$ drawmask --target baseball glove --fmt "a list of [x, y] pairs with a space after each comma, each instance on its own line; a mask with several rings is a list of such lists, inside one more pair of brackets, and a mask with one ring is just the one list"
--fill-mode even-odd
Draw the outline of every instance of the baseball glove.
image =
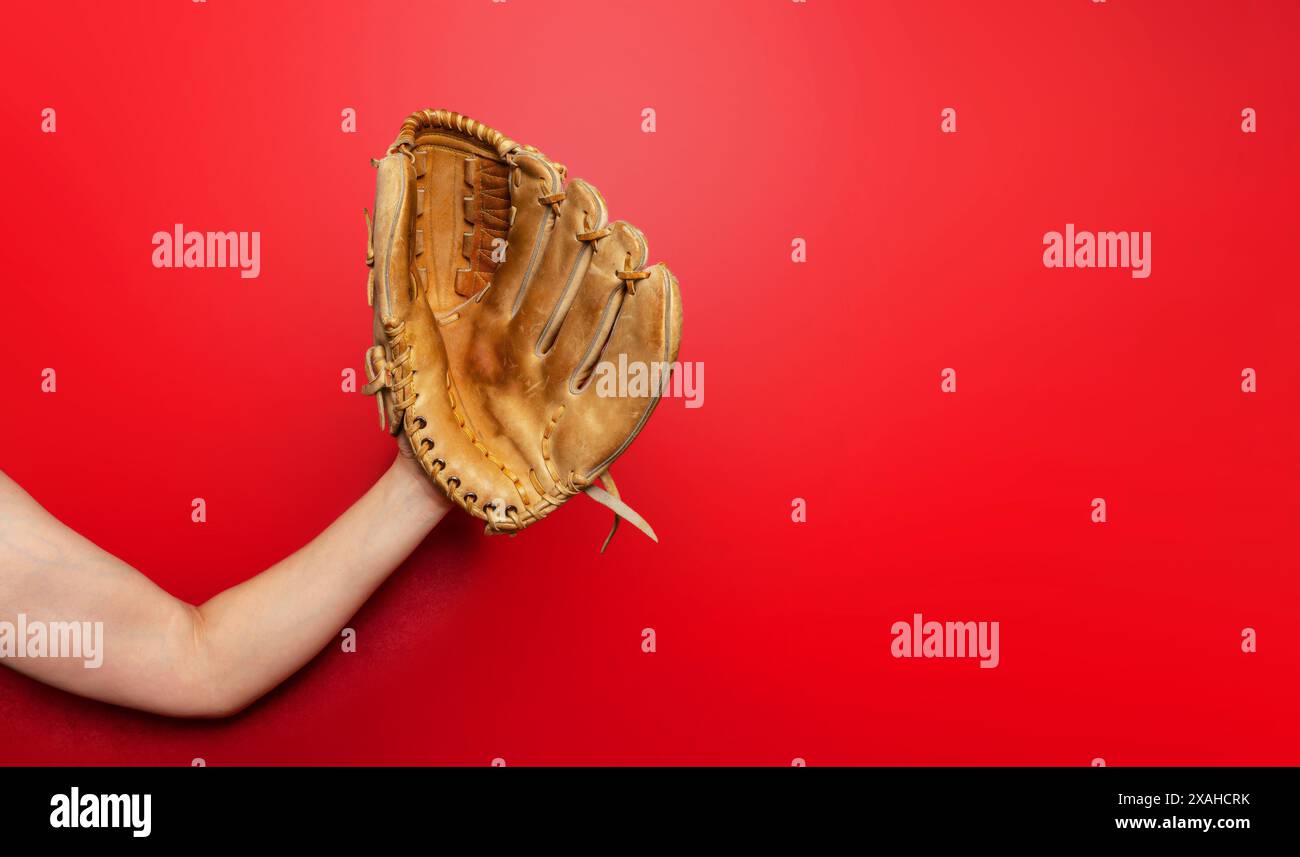
[[[637, 436], [665, 390], [680, 341], [682, 318], [678, 282], [663, 264], [645, 268], [648, 247], [640, 231], [623, 221], [609, 222], [605, 202], [595, 188], [578, 178], [565, 184], [564, 166], [484, 125], [450, 110], [426, 110], [411, 115], [378, 167], [374, 219], [368, 218], [369, 299], [374, 311], [374, 346], [366, 352], [367, 392], [378, 396], [381, 425], [405, 434], [421, 466], [448, 498], [485, 524], [488, 533], [514, 533], [541, 520], [580, 491], [615, 511], [614, 530], [623, 517], [657, 541], [651, 528], [620, 499], [608, 469]], [[645, 395], [608, 395], [611, 384], [596, 384], [598, 372], [638, 364], [653, 368]]]

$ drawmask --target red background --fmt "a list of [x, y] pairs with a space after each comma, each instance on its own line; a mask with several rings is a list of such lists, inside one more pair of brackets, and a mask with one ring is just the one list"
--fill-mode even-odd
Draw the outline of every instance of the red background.
[[[328, 651], [244, 714], [228, 722], [179, 722], [81, 700], [0, 669], [0, 763], [453, 763], [545, 763], [940, 764], [1300, 764], [1295, 518], [1300, 511], [1295, 260], [1298, 6], [1288, 2], [640, 2], [174, 2], [26, 4], [10, 9], [0, 38], [1, 120], [10, 201], [1, 209], [7, 282], [0, 360], [0, 466], [60, 518], [182, 598], [200, 602], [297, 549], [380, 475], [394, 452], [368, 397], [340, 392], [340, 375], [369, 345], [362, 210], [374, 197], [371, 167], [413, 109], [455, 108], [540, 148], [604, 191], [613, 216], [638, 224], [681, 280], [686, 323], [681, 358], [706, 363], [704, 408], [668, 399], [616, 469], [620, 488], [662, 535], [657, 547], [629, 529], [597, 556], [608, 513], [583, 499], [518, 539], [486, 538], [466, 517], [449, 517], [355, 618], [359, 652]], [[1135, 281], [1123, 270], [1045, 270], [1041, 236], [1070, 222], [1082, 229], [1152, 231], [1152, 277]], [[197, 230], [261, 230], [263, 274], [151, 268], [151, 235], [178, 222]], [[891, 658], [889, 625], [918, 611], [935, 620], [999, 620], [1002, 664]], [[191, 498], [207, 498], [209, 523], [190, 523]], [[1109, 501], [1109, 523], [1090, 523], [1092, 497]], [[940, 134], [942, 108], [958, 110], [958, 134]], [[58, 369], [58, 393], [39, 392], [42, 368]], [[958, 370], [958, 393], [939, 393], [942, 368]], [[1241, 108], [1258, 110], [1259, 133], [1241, 133]], [[791, 523], [791, 498], [808, 499], [808, 523]], [[1259, 393], [1240, 392], [1243, 367], [1259, 371]], [[1258, 629], [1259, 652], [1240, 651], [1241, 628]], [[41, 108], [57, 109], [57, 134], [40, 133]], [[791, 263], [791, 238], [808, 240], [808, 263]], [[358, 110], [358, 133], [339, 132], [343, 108]], [[657, 134], [639, 130], [645, 106], [657, 109]], [[657, 629], [658, 652], [640, 651], [644, 627]]]

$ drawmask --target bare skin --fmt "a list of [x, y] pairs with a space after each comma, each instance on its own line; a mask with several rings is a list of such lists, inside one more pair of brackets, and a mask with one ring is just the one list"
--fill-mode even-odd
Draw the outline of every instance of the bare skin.
[[352, 506], [310, 543], [266, 570], [195, 607], [168, 594], [135, 569], [102, 550], [55, 519], [5, 474], [0, 473], [0, 620], [17, 625], [19, 612], [28, 622], [103, 621], [103, 665], [89, 670], [79, 658], [0, 658], [1, 663], [42, 682], [76, 694], [119, 705], [176, 717], [226, 717], [241, 711], [303, 666], [338, 634], [358, 608], [427, 535], [451, 506], [432, 486], [404, 444], [392, 467]]

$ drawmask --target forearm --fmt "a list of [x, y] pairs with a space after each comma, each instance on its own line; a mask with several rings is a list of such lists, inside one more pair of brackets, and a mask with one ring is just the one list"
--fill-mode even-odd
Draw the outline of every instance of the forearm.
[[339, 633], [348, 619], [440, 520], [449, 507], [425, 477], [399, 458], [369, 491], [313, 541], [263, 573], [212, 598], [194, 611], [195, 634], [200, 658], [216, 695], [216, 707], [225, 713], [245, 707], [301, 667]]

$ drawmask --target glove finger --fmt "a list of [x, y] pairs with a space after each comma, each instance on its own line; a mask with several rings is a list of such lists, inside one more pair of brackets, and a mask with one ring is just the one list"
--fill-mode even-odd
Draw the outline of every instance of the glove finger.
[[517, 297], [512, 322], [512, 339], [536, 354], [544, 354], [552, 344], [584, 277], [592, 254], [591, 241], [607, 224], [607, 212], [604, 202], [595, 188], [580, 179], [568, 183], [558, 218], [531, 279]]
[[372, 267], [369, 279], [369, 298], [374, 307], [373, 322], [374, 346], [366, 354], [367, 393], [377, 395], [383, 422], [393, 434], [400, 432], [404, 397], [393, 390], [391, 372], [397, 355], [388, 331], [406, 320], [412, 297], [412, 273], [409, 267], [411, 224], [414, 213], [414, 175], [409, 158], [400, 154], [391, 154], [378, 163], [375, 208], [368, 251], [368, 262]]
[[650, 277], [638, 282], [634, 293], [624, 295], [613, 330], [591, 382], [579, 394], [570, 396], [570, 403], [555, 435], [555, 456], [564, 473], [574, 472], [587, 483], [606, 470], [639, 432], [668, 385], [671, 366], [676, 362], [681, 336], [682, 314], [678, 283], [664, 264], [658, 264], [649, 269]]
[[[585, 387], [613, 329], [625, 296], [624, 280], [620, 278], [619, 273], [637, 272], [646, 261], [648, 250], [643, 234], [624, 220], [609, 225], [609, 234], [593, 243], [594, 252], [546, 358], [549, 379], [554, 386], [567, 385], [572, 392], [579, 392]], [[634, 291], [638, 280], [631, 279], [632, 287]]]
[[410, 243], [412, 219], [414, 215], [414, 174], [408, 158], [400, 154], [390, 154], [379, 162], [373, 231], [373, 265], [376, 274], [372, 299], [374, 303], [377, 334], [385, 318], [404, 319], [411, 298]]
[[493, 248], [493, 252], [504, 252], [504, 260], [500, 262], [493, 279], [493, 284], [484, 297], [484, 304], [507, 315], [513, 315], [520, 300], [527, 292], [554, 228], [563, 188], [559, 171], [541, 156], [528, 153], [516, 155], [509, 182], [510, 200], [514, 212], [504, 248]]

